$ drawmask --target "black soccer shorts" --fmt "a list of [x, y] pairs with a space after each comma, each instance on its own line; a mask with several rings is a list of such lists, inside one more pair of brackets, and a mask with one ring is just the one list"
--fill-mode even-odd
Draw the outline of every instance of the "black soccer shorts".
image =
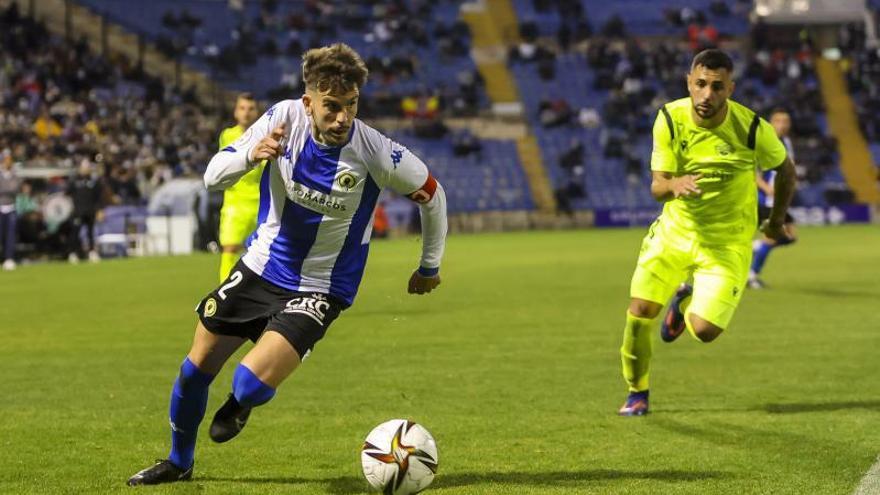
[[207, 330], [214, 334], [244, 337], [256, 342], [265, 330], [270, 329], [281, 333], [295, 349], [301, 358], [305, 358], [319, 340], [323, 337], [330, 325], [346, 306], [340, 301], [326, 294], [291, 291], [272, 284], [250, 270], [240, 259], [228, 276], [217, 289], [210, 292], [195, 308], [200, 320]]

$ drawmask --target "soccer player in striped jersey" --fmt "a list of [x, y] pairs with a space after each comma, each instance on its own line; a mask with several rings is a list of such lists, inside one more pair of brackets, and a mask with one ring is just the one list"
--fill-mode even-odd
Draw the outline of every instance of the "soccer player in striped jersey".
[[[768, 218], [760, 228], [771, 239], [784, 239], [784, 217], [794, 189], [794, 167], [784, 147], [769, 124], [743, 105], [729, 99], [734, 89], [732, 59], [722, 51], [710, 48], [695, 55], [687, 78], [688, 97], [665, 104], [658, 113], [653, 129], [652, 175], [651, 194], [665, 206], [644, 239], [632, 281], [621, 352], [623, 374], [630, 393], [618, 414], [626, 416], [639, 416], [648, 413], [649, 375], [654, 323], [666, 303], [675, 293], [661, 328], [661, 339], [670, 343], [687, 330], [700, 342], [712, 342], [727, 328], [738, 305], [747, 280], [752, 241], [757, 223], [756, 169], [777, 169], [774, 202]], [[675, 290], [692, 275], [694, 286], [685, 284]]]
[[356, 118], [360, 88], [365, 84], [368, 71], [360, 56], [345, 44], [312, 49], [303, 55], [303, 79], [307, 89], [301, 99], [282, 101], [273, 106], [237, 140], [212, 157], [204, 178], [208, 189], [228, 188], [263, 160], [269, 160], [261, 175], [258, 225], [247, 250], [224, 282], [201, 301], [196, 310], [199, 317], [192, 346], [172, 390], [170, 411], [172, 445], [169, 457], [133, 475], [128, 485], [167, 483], [191, 478], [197, 429], [205, 413], [209, 385], [229, 357], [248, 339], [257, 342], [235, 369], [231, 393], [215, 415], [209, 432], [213, 441], [226, 442], [242, 430], [253, 408], [269, 401], [285, 378], [306, 358], [337, 316], [353, 303], [366, 263], [374, 210], [381, 190], [388, 187], [419, 204], [422, 220], [422, 252], [419, 267], [409, 276], [408, 293], [427, 294], [440, 284], [439, 270], [447, 229], [445, 193], [420, 158]]
[[[762, 289], [766, 286], [760, 276], [762, 270], [770, 253], [776, 247], [790, 244], [796, 241], [796, 231], [793, 218], [790, 214], [786, 213], [784, 226], [786, 234], [785, 238], [778, 240], [763, 236], [753, 242], [753, 253], [748, 282], [748, 286], [753, 289]], [[756, 176], [756, 181], [758, 189], [758, 219], [761, 223], [768, 218], [774, 201], [774, 183], [776, 175], [776, 169], [759, 171]], [[788, 112], [782, 108], [776, 108], [771, 112], [770, 123], [779, 138], [783, 143], [790, 159], [794, 162], [795, 158], [793, 148], [789, 134], [791, 126], [791, 118]]]
[[[221, 248], [221, 261], [219, 271], [221, 281], [227, 278], [236, 262], [247, 238], [255, 230], [260, 191], [259, 187], [262, 170], [262, 164], [256, 166], [230, 187], [226, 188], [223, 193], [223, 205], [220, 212], [219, 241]], [[237, 96], [234, 111], [235, 125], [222, 130], [219, 139], [219, 150], [226, 148], [239, 138], [254, 122], [258, 116], [255, 98], [249, 93], [242, 93]]]

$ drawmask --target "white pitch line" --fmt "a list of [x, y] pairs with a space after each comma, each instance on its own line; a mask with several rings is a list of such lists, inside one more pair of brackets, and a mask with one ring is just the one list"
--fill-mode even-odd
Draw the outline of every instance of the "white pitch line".
[[880, 495], [880, 456], [861, 480], [854, 492], [853, 495]]

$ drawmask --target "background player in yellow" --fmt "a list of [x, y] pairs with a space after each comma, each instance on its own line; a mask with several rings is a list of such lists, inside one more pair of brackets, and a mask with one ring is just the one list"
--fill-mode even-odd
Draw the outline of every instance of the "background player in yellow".
[[[652, 352], [652, 327], [665, 303], [675, 294], [662, 325], [661, 336], [667, 343], [674, 340], [686, 329], [701, 342], [712, 342], [728, 326], [745, 287], [751, 255], [751, 243], [757, 223], [756, 167], [762, 170], [776, 169], [774, 202], [769, 217], [760, 228], [770, 238], [783, 239], [785, 214], [794, 190], [795, 172], [784, 147], [771, 126], [749, 109], [729, 99], [735, 87], [732, 77], [733, 64], [728, 54], [716, 49], [709, 49], [696, 54], [687, 77], [688, 97], [668, 103], [661, 108], [653, 128], [652, 177], [651, 194], [665, 205], [644, 239], [632, 282], [621, 353], [624, 376], [630, 393], [619, 413], [628, 417], [648, 413], [649, 367]], [[693, 276], [693, 287], [683, 283]]]
[[[247, 238], [255, 229], [259, 202], [259, 187], [263, 166], [259, 165], [245, 175], [233, 186], [225, 190], [220, 217], [219, 239], [221, 247], [220, 280], [225, 280], [237, 260]], [[258, 113], [255, 98], [249, 93], [242, 93], [237, 96], [234, 111], [236, 125], [225, 129], [221, 132], [219, 140], [219, 150], [224, 149], [240, 137], [256, 120]]]

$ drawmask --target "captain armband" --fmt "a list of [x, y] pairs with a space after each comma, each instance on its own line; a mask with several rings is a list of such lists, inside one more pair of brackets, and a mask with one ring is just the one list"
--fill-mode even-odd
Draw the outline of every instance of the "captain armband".
[[420, 204], [426, 204], [432, 200], [436, 191], [438, 183], [434, 177], [429, 174], [427, 179], [423, 185], [417, 190], [407, 195], [408, 198], [413, 201]]

